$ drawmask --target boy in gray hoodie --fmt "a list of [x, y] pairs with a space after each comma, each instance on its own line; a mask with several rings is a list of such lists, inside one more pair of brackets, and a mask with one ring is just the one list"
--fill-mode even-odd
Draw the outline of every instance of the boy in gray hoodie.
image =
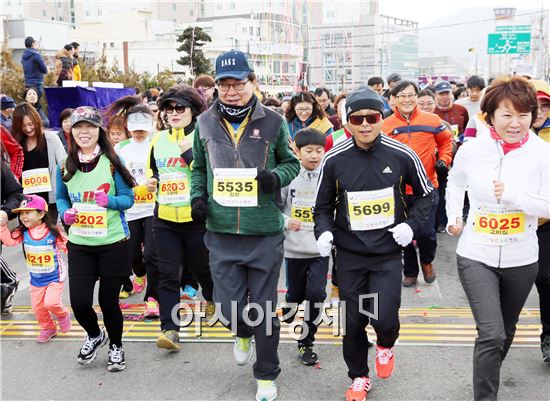
[[285, 220], [285, 240], [284, 247], [287, 264], [287, 271], [288, 291], [286, 297], [287, 306], [283, 308], [283, 317], [288, 324], [292, 321], [296, 313], [298, 305], [305, 301], [304, 321], [302, 339], [298, 341], [298, 356], [305, 365], [313, 365], [317, 363], [318, 357], [313, 348], [317, 326], [313, 323], [318, 317], [321, 312], [322, 305], [326, 297], [326, 289], [329, 258], [320, 256], [313, 231], [313, 207], [315, 203], [316, 186], [320, 171], [320, 164], [324, 155], [325, 135], [316, 129], [306, 128], [296, 132], [295, 143], [301, 163], [301, 169], [297, 177], [292, 181], [290, 185], [281, 189], [281, 195], [284, 206], [283, 212]]

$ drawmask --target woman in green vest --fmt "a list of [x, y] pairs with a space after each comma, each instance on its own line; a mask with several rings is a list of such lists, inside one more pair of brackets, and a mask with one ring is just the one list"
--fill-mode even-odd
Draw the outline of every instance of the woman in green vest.
[[207, 318], [214, 314], [215, 309], [212, 299], [213, 285], [209, 267], [209, 257], [203, 238], [206, 231], [204, 219], [196, 220], [191, 217], [190, 190], [190, 176], [193, 158], [192, 146], [196, 120], [199, 114], [206, 110], [206, 102], [196, 90], [186, 85], [178, 85], [167, 90], [158, 100], [159, 109], [164, 118], [164, 122], [168, 129], [157, 133], [151, 141], [149, 157], [147, 165], [147, 190], [156, 193], [156, 202], [153, 223], [153, 240], [155, 247], [159, 272], [159, 287], [158, 291], [161, 327], [162, 332], [157, 341], [157, 347], [172, 350], [179, 350], [179, 322], [173, 319], [173, 310], [179, 306], [182, 271], [188, 269], [202, 287], [202, 294], [207, 302], [206, 309]]
[[[78, 363], [86, 365], [94, 361], [98, 351], [109, 340], [108, 371], [119, 371], [125, 369], [125, 359], [122, 344], [123, 318], [118, 301], [119, 292], [124, 278], [130, 276], [129, 255], [129, 231], [124, 212], [134, 204], [133, 188], [135, 181], [115, 152], [102, 125], [102, 117], [99, 111], [92, 107], [78, 107], [71, 115], [70, 151], [63, 167], [57, 170], [57, 206], [65, 224], [69, 226], [68, 259], [69, 269], [70, 301], [76, 319], [86, 332], [86, 338], [77, 358]], [[99, 327], [97, 314], [93, 308], [93, 297], [95, 284], [99, 283], [99, 302], [106, 330]]]

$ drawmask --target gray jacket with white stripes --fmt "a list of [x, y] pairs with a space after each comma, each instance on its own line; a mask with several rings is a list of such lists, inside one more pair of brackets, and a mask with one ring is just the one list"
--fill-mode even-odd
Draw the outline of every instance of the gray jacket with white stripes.
[[[335, 246], [363, 256], [380, 256], [399, 253], [403, 250], [395, 241], [389, 229], [403, 222], [407, 223], [416, 235], [421, 232], [429, 217], [434, 200], [433, 188], [417, 155], [407, 146], [384, 135], [380, 134], [369, 149], [365, 150], [357, 146], [353, 137], [337, 145], [326, 154], [321, 165], [321, 174], [318, 182], [314, 217], [316, 238], [326, 231], [333, 232]], [[405, 200], [405, 187], [408, 183], [417, 199], [412, 207], [407, 210]], [[385, 191], [386, 195], [379, 196]]]

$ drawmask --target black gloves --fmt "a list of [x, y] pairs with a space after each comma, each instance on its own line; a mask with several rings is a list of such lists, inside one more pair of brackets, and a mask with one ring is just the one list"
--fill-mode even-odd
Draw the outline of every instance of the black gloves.
[[263, 193], [272, 193], [280, 188], [280, 179], [277, 174], [267, 170], [263, 170], [258, 173], [256, 179], [259, 184], [260, 188]]
[[200, 223], [205, 221], [207, 216], [208, 208], [206, 200], [200, 197], [198, 198], [194, 198], [191, 202], [191, 206], [192, 208], [191, 213], [192, 220]]
[[443, 174], [447, 172], [448, 171], [448, 167], [447, 166], [443, 160], [437, 160], [437, 162], [435, 164], [435, 169], [439, 174]]

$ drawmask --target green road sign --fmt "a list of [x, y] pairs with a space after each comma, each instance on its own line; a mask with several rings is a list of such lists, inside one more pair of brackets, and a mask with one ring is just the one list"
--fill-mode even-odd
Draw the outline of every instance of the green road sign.
[[507, 32], [505, 33], [492, 33], [488, 35], [488, 54], [526, 54], [530, 53], [531, 47], [531, 33], [511, 33]]

